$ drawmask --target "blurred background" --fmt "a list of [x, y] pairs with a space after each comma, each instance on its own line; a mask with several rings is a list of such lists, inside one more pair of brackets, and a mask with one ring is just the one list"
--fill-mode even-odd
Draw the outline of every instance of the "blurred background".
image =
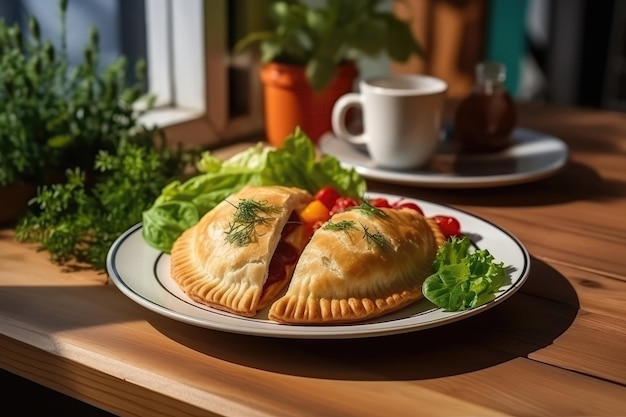
[[[359, 64], [361, 78], [388, 72], [428, 73], [445, 79], [450, 85], [450, 97], [461, 97], [468, 93], [474, 83], [474, 65], [483, 60], [497, 60], [507, 66], [506, 86], [517, 100], [533, 100], [568, 106], [582, 106], [615, 110], [626, 110], [626, 2], [614, 0], [388, 0], [383, 5], [411, 23], [412, 29], [429, 54], [424, 60], [415, 58], [404, 64], [391, 63], [385, 56], [364, 59]], [[160, 106], [209, 113], [209, 130], [216, 139], [251, 134], [262, 124], [258, 82], [258, 70], [253, 57], [232, 57], [229, 50], [246, 32], [266, 26], [269, 0], [70, 0], [68, 12], [68, 52], [71, 60], [79, 62], [90, 25], [96, 26], [100, 32], [101, 62], [103, 68], [121, 54], [133, 61], [139, 58], [148, 58], [151, 91], [158, 93]], [[59, 39], [58, 2], [49, 0], [1, 0], [0, 17], [26, 27], [29, 14], [40, 19], [43, 36], [53, 41]], [[313, 5], [325, 0], [309, 0]]]

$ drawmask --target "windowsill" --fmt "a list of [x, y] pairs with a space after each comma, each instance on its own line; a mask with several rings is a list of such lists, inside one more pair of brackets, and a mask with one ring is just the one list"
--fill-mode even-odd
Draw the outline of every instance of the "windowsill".
[[140, 122], [147, 128], [157, 128], [161, 130], [167, 139], [167, 144], [173, 146], [180, 145], [192, 147], [204, 147], [213, 146], [219, 139], [212, 130], [208, 123], [206, 112], [187, 108], [175, 107], [161, 107], [149, 111], [140, 118]]
[[148, 128], [158, 127], [164, 134], [169, 145], [182, 145], [186, 147], [214, 148], [228, 145], [237, 142], [248, 140], [252, 137], [263, 140], [262, 120], [246, 118], [234, 119], [220, 131], [217, 130], [205, 111], [176, 107], [161, 107], [149, 111], [140, 118], [140, 123]]
[[205, 116], [205, 112], [203, 111], [183, 108], [167, 107], [154, 109], [148, 112], [140, 118], [140, 123], [149, 128], [155, 127], [166, 128], [173, 125], [189, 122], [193, 120], [201, 118]]

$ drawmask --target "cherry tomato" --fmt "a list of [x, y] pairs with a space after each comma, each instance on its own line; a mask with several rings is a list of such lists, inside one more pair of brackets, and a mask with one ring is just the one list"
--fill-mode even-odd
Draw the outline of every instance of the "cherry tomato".
[[369, 200], [369, 204], [377, 208], [391, 208], [392, 206], [388, 201], [387, 199], [383, 198], [374, 198], [376, 199]]
[[405, 208], [411, 209], [416, 211], [423, 215], [424, 214], [422, 210], [417, 204], [409, 202], [405, 202], [407, 203], [395, 203], [393, 207], [398, 209]]
[[329, 186], [325, 186], [318, 190], [314, 197], [315, 200], [318, 200], [324, 204], [328, 210], [331, 210], [335, 204], [335, 201], [341, 196], [333, 187]]
[[336, 201], [333, 207], [330, 211], [331, 216], [338, 213], [342, 212], [351, 207], [354, 207], [358, 205], [357, 201], [354, 199], [350, 197], [339, 197]]
[[437, 215], [433, 217], [433, 218], [437, 225], [438, 225], [442, 232], [446, 237], [457, 236], [461, 234], [460, 225], [459, 221], [453, 217], [441, 215]]
[[318, 222], [323, 222], [329, 219], [330, 217], [329, 211], [326, 207], [321, 201], [317, 200], [312, 200], [299, 214], [302, 221], [306, 223], [311, 224]]

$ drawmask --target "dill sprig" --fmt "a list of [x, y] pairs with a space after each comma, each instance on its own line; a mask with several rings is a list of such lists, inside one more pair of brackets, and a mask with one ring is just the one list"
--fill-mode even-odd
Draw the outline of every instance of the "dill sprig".
[[386, 238], [380, 231], [376, 231], [376, 233], [371, 233], [368, 227], [360, 223], [363, 229], [364, 233], [363, 238], [367, 240], [368, 246], [375, 245], [379, 247], [383, 252], [387, 252], [390, 245], [389, 241]]
[[245, 246], [257, 239], [256, 228], [257, 225], [267, 224], [275, 218], [271, 215], [280, 213], [282, 209], [277, 206], [271, 206], [266, 203], [250, 199], [242, 199], [237, 206], [231, 203], [236, 209], [233, 217], [233, 221], [229, 223], [228, 229], [225, 233], [227, 242], [235, 245], [241, 247]]
[[372, 205], [365, 200], [360, 204], [362, 205], [358, 206], [362, 214], [368, 217], [374, 216], [383, 217], [387, 216], [387, 213]]
[[342, 231], [346, 232], [350, 230], [357, 230], [357, 228], [354, 221], [348, 220], [342, 220], [336, 223], [331, 220], [329, 220], [322, 228], [325, 230], [338, 231]]

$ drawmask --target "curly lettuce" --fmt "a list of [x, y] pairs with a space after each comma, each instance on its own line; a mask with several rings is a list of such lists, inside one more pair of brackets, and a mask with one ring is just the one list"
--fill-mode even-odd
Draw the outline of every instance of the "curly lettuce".
[[424, 296], [435, 305], [447, 311], [460, 311], [475, 308], [495, 299], [495, 295], [505, 281], [506, 275], [503, 263], [496, 263], [488, 250], [477, 250], [470, 253], [471, 240], [467, 237], [453, 237], [440, 248], [433, 264], [433, 274], [424, 281], [422, 288]]

